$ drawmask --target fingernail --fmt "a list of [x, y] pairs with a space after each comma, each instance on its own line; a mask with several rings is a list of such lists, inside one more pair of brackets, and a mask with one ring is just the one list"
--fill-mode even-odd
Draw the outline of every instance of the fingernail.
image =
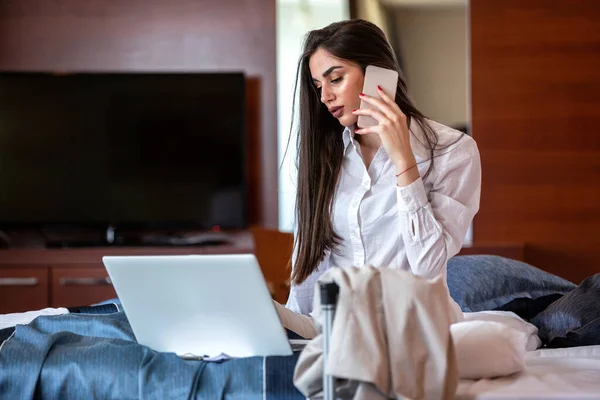
[[364, 93], [360, 93], [361, 98], [362, 96], [366, 96], [365, 95]]
[[382, 90], [381, 86], [378, 85], [377, 88], [382, 91], [383, 89]]
[[358, 109], [354, 109], [353, 111], [352, 109], [352, 112], [356, 112], [357, 110]]

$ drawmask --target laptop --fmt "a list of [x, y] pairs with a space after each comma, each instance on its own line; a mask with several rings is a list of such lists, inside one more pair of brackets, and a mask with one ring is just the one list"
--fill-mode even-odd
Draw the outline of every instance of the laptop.
[[222, 356], [241, 357], [292, 355], [292, 349], [285, 330], [280, 321], [257, 260], [253, 254], [235, 255], [185, 255], [163, 256], [104, 256], [103, 261], [108, 273], [138, 342], [160, 352], [172, 352], [184, 358], [213, 358]]

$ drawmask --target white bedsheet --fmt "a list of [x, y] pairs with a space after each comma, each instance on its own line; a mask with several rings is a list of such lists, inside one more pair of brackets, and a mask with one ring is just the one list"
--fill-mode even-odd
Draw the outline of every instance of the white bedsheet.
[[520, 373], [505, 377], [493, 379], [484, 379], [476, 381], [468, 380], [460, 380], [456, 399], [475, 399], [479, 400], [514, 399], [600, 399], [600, 345], [559, 349], [541, 349], [526, 353], [526, 369]]
[[24, 325], [29, 323], [33, 320], [39, 316], [60, 315], [69, 313], [68, 308], [46, 308], [40, 310], [30, 311], [18, 313], [0, 314], [0, 330], [20, 324]]

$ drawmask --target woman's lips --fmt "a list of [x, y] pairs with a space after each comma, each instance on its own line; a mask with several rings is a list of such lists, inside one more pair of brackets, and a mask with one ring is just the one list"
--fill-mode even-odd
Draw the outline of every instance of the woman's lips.
[[343, 115], [343, 111], [344, 107], [342, 106], [338, 106], [340, 107], [333, 107], [330, 109], [329, 110], [331, 113], [335, 118], [339, 118]]

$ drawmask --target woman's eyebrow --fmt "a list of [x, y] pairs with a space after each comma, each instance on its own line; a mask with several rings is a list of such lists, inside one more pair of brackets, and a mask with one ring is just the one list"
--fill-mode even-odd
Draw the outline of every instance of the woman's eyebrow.
[[[327, 78], [334, 70], [341, 68], [343, 68], [343, 66], [333, 66], [329, 68], [322, 74], [323, 78]], [[313, 77], [313, 82], [315, 82], [319, 80]]]
[[327, 77], [336, 69], [342, 68], [342, 66], [332, 66], [323, 73], [322, 75], [325, 79]]

